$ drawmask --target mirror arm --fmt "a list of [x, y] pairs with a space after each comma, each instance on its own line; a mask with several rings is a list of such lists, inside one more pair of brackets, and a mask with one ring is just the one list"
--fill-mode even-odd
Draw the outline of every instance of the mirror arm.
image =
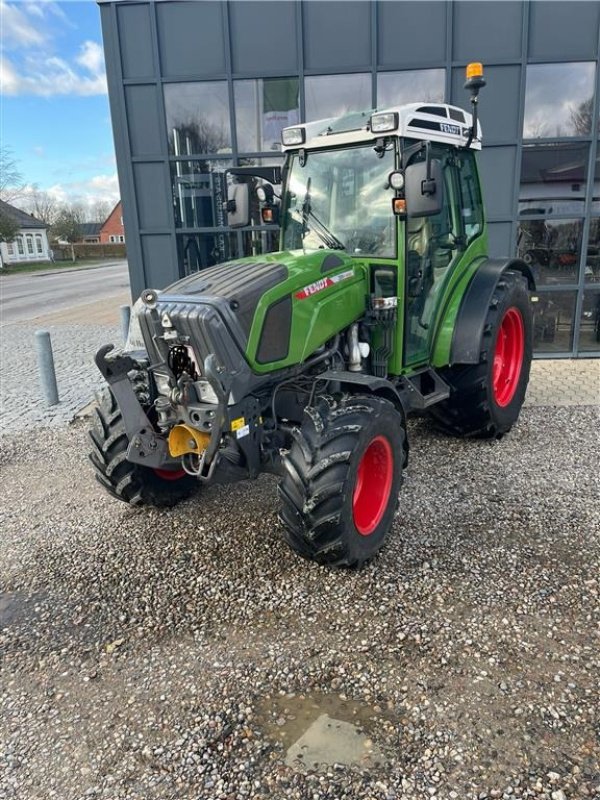
[[436, 182], [431, 177], [431, 143], [428, 139], [425, 144], [426, 154], [426, 178], [422, 183], [421, 191], [423, 195], [429, 196], [435, 194], [436, 190]]

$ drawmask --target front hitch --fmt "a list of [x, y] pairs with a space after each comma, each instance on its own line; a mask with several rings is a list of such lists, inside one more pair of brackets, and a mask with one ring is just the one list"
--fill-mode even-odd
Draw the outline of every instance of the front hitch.
[[114, 345], [108, 344], [99, 349], [95, 357], [95, 363], [110, 387], [121, 412], [126, 434], [130, 443], [127, 452], [127, 460], [152, 468], [161, 468], [177, 462], [170, 457], [165, 439], [158, 435], [140, 403], [129, 378], [129, 373], [137, 368], [136, 363], [130, 356], [116, 353], [111, 358], [107, 357], [114, 349]]

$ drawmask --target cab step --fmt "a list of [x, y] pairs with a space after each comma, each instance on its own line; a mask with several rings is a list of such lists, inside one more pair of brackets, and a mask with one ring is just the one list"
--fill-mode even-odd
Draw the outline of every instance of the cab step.
[[404, 376], [402, 380], [402, 392], [403, 398], [411, 411], [420, 411], [448, 398], [451, 390], [449, 386], [434, 369], [424, 368], [408, 376]]

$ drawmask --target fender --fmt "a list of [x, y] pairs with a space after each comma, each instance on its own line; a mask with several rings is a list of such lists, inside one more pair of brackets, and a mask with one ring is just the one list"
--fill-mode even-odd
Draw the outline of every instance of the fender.
[[532, 271], [526, 263], [518, 259], [495, 259], [487, 258], [476, 270], [462, 299], [454, 327], [450, 353], [450, 364], [474, 364], [479, 362], [480, 354], [480, 343], [489, 306], [496, 286], [502, 274], [508, 270], [520, 272], [527, 280], [529, 291], [536, 291], [535, 281]]
[[317, 375], [318, 380], [336, 381], [343, 385], [348, 385], [361, 388], [364, 392], [373, 394], [388, 400], [393, 403], [397, 410], [406, 418], [405, 404], [396, 386], [387, 379], [362, 373], [339, 370], [328, 370]]

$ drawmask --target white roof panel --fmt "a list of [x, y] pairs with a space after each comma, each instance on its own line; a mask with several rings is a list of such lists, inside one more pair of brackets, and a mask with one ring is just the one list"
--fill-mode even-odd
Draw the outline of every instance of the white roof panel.
[[[344, 117], [324, 119], [290, 127], [296, 128], [300, 127], [305, 129], [305, 141], [302, 148], [309, 149], [356, 143], [375, 140], [384, 136], [396, 135], [405, 137], [442, 142], [465, 147], [472, 122], [472, 115], [461, 108], [449, 104], [429, 103], [422, 102], [351, 114]], [[373, 133], [370, 128], [370, 119], [373, 114], [396, 113], [398, 117], [398, 129], [384, 133]], [[479, 122], [477, 136], [471, 143], [471, 149], [481, 149], [482, 130]], [[287, 146], [283, 145], [283, 151], [298, 149], [299, 145]], [[348, 124], [348, 129], [344, 129], [344, 119]]]

